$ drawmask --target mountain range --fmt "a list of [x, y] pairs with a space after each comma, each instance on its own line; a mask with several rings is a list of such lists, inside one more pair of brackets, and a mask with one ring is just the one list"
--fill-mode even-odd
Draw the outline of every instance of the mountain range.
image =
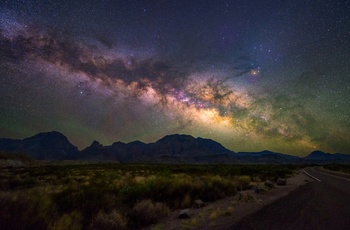
[[209, 139], [199, 138], [195, 138], [189, 135], [185, 135], [175, 134], [166, 136], [154, 143], [144, 143], [140, 141], [135, 141], [128, 143], [116, 142], [109, 146], [104, 146], [97, 141], [95, 141], [88, 147], [80, 151], [62, 134], [53, 130], [52, 132], [40, 133], [31, 137], [22, 140], [5, 138], [0, 138], [0, 151], [7, 152], [23, 153], [35, 160], [77, 160], [100, 161], [117, 161], [121, 163], [171, 163], [176, 164], [180, 163], [187, 164], [256, 164], [309, 164], [350, 163], [350, 154], [342, 154], [338, 153], [334, 154], [325, 153], [321, 151], [314, 151], [305, 157], [299, 157], [265, 150], [260, 152], [239, 152], [237, 153], [227, 149], [219, 143]]

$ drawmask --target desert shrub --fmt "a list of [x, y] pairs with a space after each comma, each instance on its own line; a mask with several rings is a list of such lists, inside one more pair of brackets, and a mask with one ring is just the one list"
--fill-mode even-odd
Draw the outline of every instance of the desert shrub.
[[220, 210], [218, 209], [214, 210], [211, 210], [209, 215], [209, 219], [212, 221], [215, 221], [220, 214]]
[[107, 184], [99, 183], [93, 183], [83, 186], [73, 186], [69, 185], [65, 187], [60, 191], [53, 195], [53, 199], [57, 207], [57, 211], [61, 214], [68, 213], [72, 211], [78, 211], [82, 213], [83, 219], [82, 224], [84, 229], [87, 227], [90, 221], [99, 210], [102, 210], [106, 212], [111, 212], [114, 208], [118, 206], [119, 200], [117, 196], [117, 192]]
[[232, 215], [234, 211], [234, 207], [231, 205], [221, 214], [224, 216], [231, 216]]
[[54, 212], [54, 208], [49, 197], [47, 195], [41, 194], [37, 191], [32, 191], [21, 194], [2, 194], [0, 197], [0, 229], [47, 229], [50, 221], [47, 217]]
[[166, 183], [170, 186], [167, 186], [166, 190], [167, 190], [165, 194], [172, 198], [181, 196], [182, 199], [186, 194], [191, 194], [193, 187], [193, 183], [194, 177], [188, 176], [190, 175], [178, 174], [180, 175], [176, 175], [173, 179], [168, 179], [167, 177], [167, 181]]
[[203, 178], [205, 185], [204, 184], [204, 189], [201, 194], [201, 199], [203, 199], [207, 201], [214, 201], [221, 198], [228, 196], [234, 195], [236, 193], [237, 187], [236, 182], [229, 177], [227, 178], [221, 176], [215, 175], [217, 176], [207, 176]]
[[78, 230], [82, 229], [82, 223], [81, 225], [82, 220], [82, 216], [81, 213], [75, 211], [69, 214], [63, 214], [59, 219], [55, 221], [51, 224], [50, 225], [48, 229], [51, 230], [58, 230], [67, 229], [74, 230]]
[[13, 177], [8, 180], [8, 182], [9, 188], [13, 190], [19, 187], [20, 186], [22, 181], [20, 177], [16, 176], [17, 177]]
[[191, 196], [188, 194], [186, 194], [183, 198], [180, 204], [179, 208], [188, 208], [190, 207], [192, 203]]
[[35, 187], [38, 183], [36, 179], [32, 177], [28, 177], [24, 179], [23, 179], [21, 183], [21, 187], [22, 186], [26, 188], [30, 188]]
[[255, 196], [251, 193], [247, 192], [240, 192], [239, 195], [239, 200], [244, 202], [248, 202], [254, 200], [252, 201], [256, 201], [256, 200]]
[[128, 197], [127, 201], [143, 198], [167, 203], [170, 207], [179, 208], [190, 206], [191, 201], [185, 196], [195, 199], [203, 199], [208, 201], [212, 201], [230, 195], [234, 195], [237, 189], [237, 184], [231, 177], [227, 178], [220, 176], [193, 176], [180, 173], [182, 174], [177, 174], [170, 178], [159, 176], [147, 181], [143, 184], [139, 184], [128, 188], [128, 192], [124, 195]]
[[95, 230], [101, 230], [99, 229], [108, 230], [122, 230], [127, 228], [127, 219], [121, 214], [115, 210], [114, 210], [110, 213], [105, 213], [101, 211], [99, 211], [95, 218], [94, 217], [92, 221], [88, 228], [88, 229]]
[[250, 185], [251, 181], [251, 180], [250, 176], [244, 175], [243, 176], [239, 176], [238, 179], [240, 189], [243, 190], [248, 189]]
[[143, 200], [135, 204], [135, 205], [132, 209], [130, 215], [130, 219], [134, 220], [133, 221], [133, 224], [140, 225], [147, 225], [156, 223], [158, 220], [168, 215], [170, 210], [169, 209], [165, 204], [158, 202], [152, 202], [152, 200], [148, 199], [147, 200]]

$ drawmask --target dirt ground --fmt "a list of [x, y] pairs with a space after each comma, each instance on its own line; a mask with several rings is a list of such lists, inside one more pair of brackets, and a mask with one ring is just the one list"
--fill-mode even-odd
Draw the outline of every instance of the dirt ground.
[[190, 208], [190, 218], [182, 219], [178, 219], [178, 217], [180, 210], [175, 210], [166, 218], [161, 221], [157, 224], [149, 227], [148, 230], [158, 230], [165, 229], [169, 230], [188, 229], [204, 230], [219, 229], [226, 229], [236, 223], [244, 217], [249, 215], [259, 210], [263, 207], [286, 195], [297, 188], [312, 180], [300, 170], [292, 177], [287, 179], [287, 185], [283, 186], [277, 186], [275, 183], [275, 187], [270, 190], [267, 190], [259, 194], [258, 194], [253, 190], [242, 191], [243, 199], [238, 191], [235, 196], [230, 197], [206, 204], [206, 206], [201, 208]]

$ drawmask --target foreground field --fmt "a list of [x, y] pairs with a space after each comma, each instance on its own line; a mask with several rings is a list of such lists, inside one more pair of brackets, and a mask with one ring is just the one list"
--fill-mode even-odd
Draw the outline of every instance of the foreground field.
[[246, 189], [265, 180], [274, 180], [279, 177], [285, 178], [293, 174], [296, 166], [254, 165], [214, 165], [132, 165], [110, 164], [86, 164], [82, 165], [66, 165], [7, 168], [1, 169], [0, 186], [0, 226], [5, 229], [136, 229], [153, 224], [168, 214], [171, 210], [191, 207], [194, 200], [201, 199], [208, 202], [235, 195], [237, 191]]

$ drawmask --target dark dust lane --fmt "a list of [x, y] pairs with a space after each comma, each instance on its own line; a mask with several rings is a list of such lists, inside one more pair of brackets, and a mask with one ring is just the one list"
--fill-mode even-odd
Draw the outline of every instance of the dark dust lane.
[[307, 168], [305, 171], [321, 180], [320, 182], [310, 178], [310, 182], [273, 203], [265, 207], [252, 215], [245, 218], [235, 225], [228, 229], [280, 229], [284, 230], [289, 229], [350, 229], [350, 180], [346, 175], [336, 174], [329, 174], [316, 168]]

